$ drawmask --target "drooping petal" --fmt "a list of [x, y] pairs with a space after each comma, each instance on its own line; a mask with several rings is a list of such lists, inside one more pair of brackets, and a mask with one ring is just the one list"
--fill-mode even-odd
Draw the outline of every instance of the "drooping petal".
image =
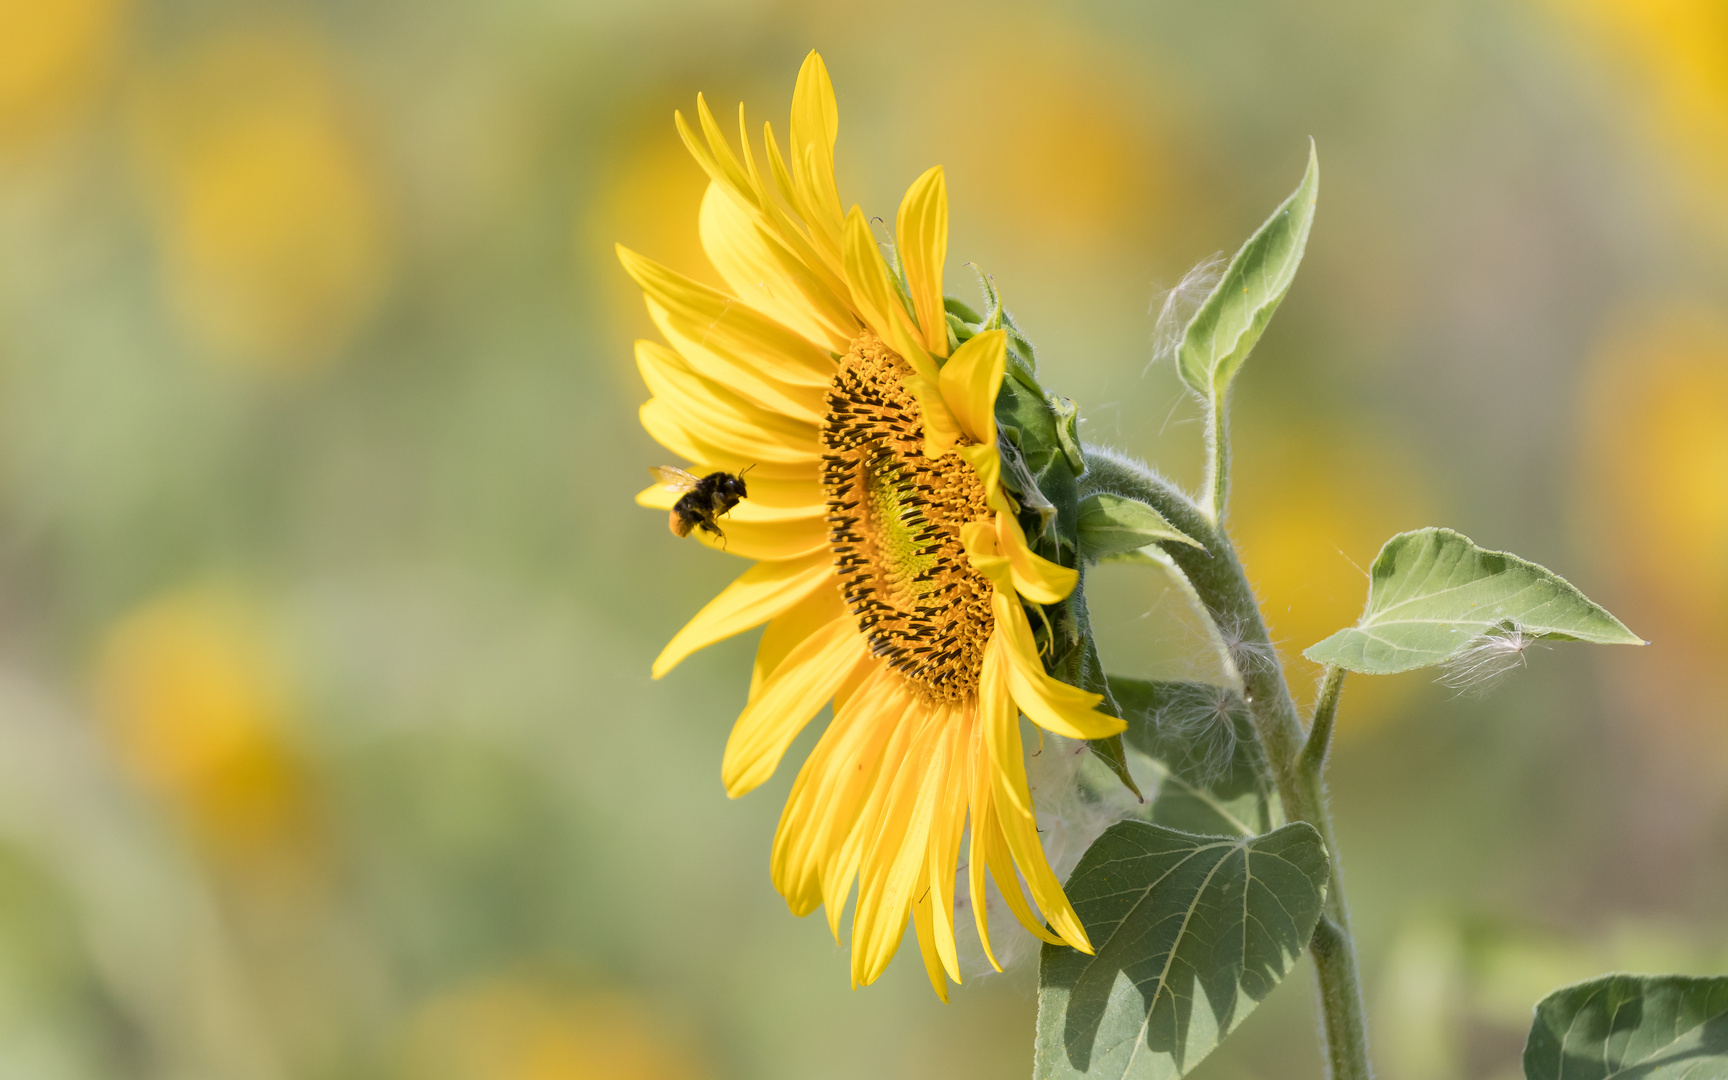
[[850, 613], [844, 613], [818, 630], [796, 647], [750, 700], [733, 727], [725, 749], [722, 766], [722, 779], [730, 798], [738, 798], [768, 780], [794, 738], [850, 676], [853, 668], [867, 659], [867, 640], [860, 634]]
[[939, 796], [945, 786], [951, 742], [947, 738], [951, 709], [925, 705], [922, 718], [899, 765], [879, 816], [870, 825], [861, 863], [859, 891], [852, 932], [853, 981], [866, 986], [882, 974], [900, 944], [916, 893], [918, 880], [928, 867], [928, 837]]
[[980, 699], [981, 716], [969, 753], [969, 798], [971, 810], [969, 863], [969, 881], [975, 924], [987, 958], [998, 971], [1002, 968], [994, 956], [989, 937], [985, 878], [986, 870], [1012, 913], [1027, 930], [1042, 940], [1059, 945], [1060, 939], [1046, 929], [1029, 907], [1000, 827], [993, 781], [994, 766], [989, 754], [982, 729], [986, 722], [982, 714], [983, 703]]
[[934, 907], [930, 918], [931, 946], [950, 979], [961, 982], [954, 926], [955, 887], [960, 850], [967, 814], [968, 755], [976, 726], [976, 707], [968, 702], [954, 711], [949, 736], [951, 743], [949, 768], [931, 826], [926, 875], [930, 890], [926, 901]]
[[772, 880], [795, 914], [806, 915], [821, 903], [824, 869], [834, 860], [858, 816], [870, 786], [874, 784], [893, 725], [880, 721], [881, 708], [892, 701], [899, 688], [899, 676], [880, 665], [844, 704], [837, 703], [835, 717], [802, 766], [782, 812], [773, 844], [770, 867]]
[[764, 562], [750, 568], [699, 611], [671, 640], [653, 664], [653, 677], [659, 679], [692, 653], [758, 625], [791, 608], [818, 587], [832, 586], [833, 571], [831, 557], [825, 550], [788, 562]]
[[966, 433], [977, 443], [992, 447], [996, 446], [997, 434], [994, 411], [1006, 366], [1006, 334], [1001, 329], [982, 332], [962, 343], [940, 373], [940, 385], [944, 399]]
[[1050, 926], [1064, 942], [1087, 953], [1092, 951], [1080, 923], [1054, 875], [1040, 843], [1030, 794], [1027, 788], [1017, 708], [1006, 692], [1010, 673], [1001, 643], [994, 638], [986, 653], [980, 677], [980, 713], [989, 760], [988, 772], [999, 834]]
[[927, 351], [939, 357], [948, 355], [948, 333], [942, 283], [943, 271], [947, 251], [948, 209], [943, 168], [936, 165], [918, 178], [908, 190], [900, 206], [896, 227], [896, 241], [918, 325]]
[[[853, 881], [857, 877], [864, 856], [881, 832], [883, 819], [893, 787], [893, 781], [908, 756], [909, 749], [930, 711], [927, 703], [908, 690], [903, 681], [897, 681], [893, 694], [879, 709], [876, 720], [889, 729], [889, 738], [884, 748], [880, 770], [865, 798], [848, 834], [823, 869], [823, 899], [831, 929], [838, 939], [839, 921]], [[856, 963], [856, 939], [859, 921], [854, 918], [854, 958]]]
[[[947, 1004], [949, 999], [947, 982], [949, 977], [959, 978], [953, 971], [945, 968], [946, 961], [937, 945], [941, 915], [936, 910], [937, 899], [934, 893], [930, 866], [927, 862], [921, 869], [915, 888], [916, 897], [912, 907], [912, 920], [916, 938], [927, 976], [940, 1000]], [[952, 925], [947, 931], [952, 938]]]
[[1021, 527], [1013, 514], [997, 512], [996, 527], [999, 550], [1008, 558], [1014, 588], [1023, 596], [1038, 604], [1055, 604], [1069, 597], [1078, 581], [1078, 572], [1043, 558], [1031, 550]]
[[1007, 686], [1015, 704], [1038, 726], [1068, 738], [1088, 740], [1106, 738], [1126, 729], [1124, 720], [1096, 710], [1104, 698], [1049, 676], [1043, 668], [1029, 624], [1018, 597], [999, 588], [992, 595], [992, 612], [995, 618], [990, 647], [1001, 656]]
[[717, 182], [710, 185], [701, 206], [699, 225], [704, 250], [729, 287], [747, 304], [830, 351], [844, 353], [861, 327], [849, 308], [812, 269], [792, 252]]

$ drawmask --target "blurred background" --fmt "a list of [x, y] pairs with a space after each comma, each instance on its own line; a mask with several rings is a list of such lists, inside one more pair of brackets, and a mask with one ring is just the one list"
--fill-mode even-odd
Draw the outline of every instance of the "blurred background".
[[[1151, 342], [1160, 292], [1213, 252], [1231, 252], [1297, 182], [1312, 135], [1324, 164], [1320, 212], [1302, 274], [1238, 387], [1236, 533], [1300, 688], [1312, 687], [1299, 650], [1356, 617], [1372, 555], [1393, 531], [1439, 523], [1556, 568], [1655, 644], [1646, 649], [1543, 648], [1488, 697], [1458, 697], [1423, 674], [1347, 685], [1333, 782], [1379, 1057], [1388, 1080], [1513, 1077], [1531, 1004], [1554, 985], [1610, 969], [1728, 972], [1728, 157], [1728, 9], [1718, 0], [1129, 3], [476, 0], [0, 0], [0, 1077], [749, 1080], [1026, 1076], [1035, 1004], [1032, 970], [972, 980], [942, 1007], [912, 955], [857, 993], [822, 920], [791, 918], [767, 880], [768, 845], [792, 771], [736, 804], [719, 785], [720, 749], [747, 687], [752, 634], [698, 656], [659, 684], [647, 676], [658, 648], [741, 564], [673, 538], [630, 498], [665, 455], [641, 433], [631, 341], [653, 329], [611, 251], [615, 240], [704, 278], [694, 219], [704, 183], [670, 122], [702, 90], [723, 118], [740, 98], [782, 131], [799, 60], [819, 47], [838, 87], [842, 197], [886, 217], [920, 170], [946, 164], [952, 204], [950, 292], [971, 297], [969, 261], [992, 274], [1039, 350], [1046, 385], [1081, 402], [1087, 433], [1197, 481], [1199, 425]], [[1142, 569], [1110, 567], [1093, 588], [1108, 661], [1125, 674], [1193, 674], [1199, 645], [1177, 599]], [[1307, 971], [1292, 976], [1197, 1075], [1216, 1079], [1318, 1077]]]

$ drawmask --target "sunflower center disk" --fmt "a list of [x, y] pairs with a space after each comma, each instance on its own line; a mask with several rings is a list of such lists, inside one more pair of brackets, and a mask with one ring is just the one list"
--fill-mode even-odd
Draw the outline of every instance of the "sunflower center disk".
[[827, 396], [828, 411], [821, 429], [829, 533], [845, 598], [874, 652], [935, 700], [955, 701], [975, 694], [984, 650], [992, 627], [989, 581], [972, 569], [959, 538], [962, 525], [989, 515], [983, 487], [971, 465], [951, 451], [935, 462], [924, 457], [920, 406], [902, 385], [911, 367], [869, 331], [853, 342]]

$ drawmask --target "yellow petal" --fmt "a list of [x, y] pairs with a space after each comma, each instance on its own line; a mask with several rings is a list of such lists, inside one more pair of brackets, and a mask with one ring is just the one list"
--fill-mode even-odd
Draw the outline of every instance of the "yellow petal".
[[951, 758], [941, 799], [936, 809], [930, 836], [927, 877], [931, 886], [930, 900], [934, 905], [930, 929], [932, 939], [930, 943], [947, 974], [956, 983], [961, 982], [954, 926], [955, 887], [961, 842], [966, 821], [968, 770], [963, 755], [969, 752], [976, 724], [976, 707], [963, 707], [956, 712], [950, 737], [952, 741]]
[[[748, 503], [765, 508], [796, 510], [813, 513], [819, 507], [824, 505], [824, 494], [819, 482], [812, 480], [766, 480], [753, 469], [747, 479]], [[669, 511], [681, 496], [682, 492], [669, 489], [663, 484], [655, 483], [637, 494], [635, 504], [647, 508]], [[717, 469], [705, 463], [693, 463], [689, 471], [698, 476], [704, 476]]]
[[692, 462], [700, 462], [709, 467], [735, 473], [750, 469], [748, 485], [759, 480], [817, 482], [817, 463], [809, 461], [780, 462], [745, 456], [722, 447], [700, 436], [663, 400], [656, 398], [639, 407], [639, 419], [649, 436], [674, 454]]
[[764, 681], [776, 671], [789, 654], [809, 637], [841, 615], [846, 609], [840, 590], [836, 589], [817, 589], [807, 598], [769, 622], [762, 634], [754, 661], [749, 699], [753, 701], [760, 693]]
[[1042, 558], [1031, 550], [1022, 528], [1013, 514], [998, 512], [996, 516], [998, 547], [1008, 557], [1014, 588], [1022, 595], [1038, 604], [1055, 604], [1068, 597], [1078, 582], [1078, 572]]
[[820, 456], [817, 426], [769, 411], [695, 373], [677, 352], [651, 341], [638, 341], [636, 349], [637, 366], [649, 391], [669, 409], [681, 426], [738, 459], [782, 464], [815, 463]]
[[916, 374], [905, 378], [903, 385], [919, 404], [925, 435], [923, 454], [932, 461], [938, 459], [954, 447], [961, 434], [960, 425], [948, 409], [937, 383]]
[[822, 551], [797, 560], [786, 562], [764, 562], [750, 568], [704, 607], [668, 644], [654, 663], [653, 676], [657, 680], [694, 652], [765, 622], [793, 606], [820, 586], [834, 587], [832, 560], [828, 552]]
[[847, 303], [838, 298], [828, 285], [717, 183], [711, 183], [704, 198], [699, 219], [700, 234], [706, 254], [728, 285], [744, 302], [811, 341], [834, 352], [845, 353], [861, 327]]
[[[917, 896], [912, 907], [912, 919], [916, 938], [927, 976], [939, 998], [945, 1003], [949, 1001], [947, 981], [952, 970], [945, 972], [946, 959], [938, 949], [937, 939], [940, 916], [937, 912], [930, 868], [927, 863], [922, 869], [915, 888]], [[952, 938], [952, 926], [948, 936]]]
[[886, 969], [902, 939], [920, 876], [927, 870], [928, 836], [938, 797], [945, 785], [950, 743], [945, 737], [952, 711], [945, 707], [924, 706], [917, 728], [898, 767], [879, 816], [869, 829], [860, 872], [859, 894], [854, 918], [852, 949], [854, 983], [865, 986], [875, 981]]
[[1044, 670], [1020, 599], [998, 588], [992, 594], [992, 612], [996, 619], [986, 657], [994, 650], [1001, 656], [1007, 686], [1015, 704], [1037, 725], [1064, 737], [1087, 740], [1105, 738], [1121, 732], [1127, 726], [1124, 720], [1095, 710], [1103, 698], [1049, 676]]
[[948, 209], [943, 168], [936, 166], [927, 171], [908, 189], [899, 209], [896, 228], [896, 241], [918, 325], [927, 350], [935, 356], [947, 356], [948, 335], [942, 280], [947, 248]]
[[989, 942], [984, 877], [986, 868], [1011, 912], [1029, 932], [1050, 943], [1061, 944], [1061, 940], [1044, 927], [1028, 905], [1001, 829], [994, 790], [994, 771], [980, 731], [975, 738], [970, 778], [972, 816], [970, 861], [972, 894], [975, 921], [987, 958], [1000, 971]]
[[980, 677], [980, 712], [989, 754], [993, 802], [1001, 837], [1037, 903], [1057, 934], [1067, 943], [1084, 951], [1091, 951], [1082, 927], [1050, 868], [1040, 842], [1025, 775], [1017, 709], [1004, 690], [1012, 674], [1000, 642], [994, 638], [987, 649]]
[[973, 444], [959, 447], [957, 452], [973, 466], [985, 489], [987, 505], [998, 512], [1013, 513], [1014, 508], [1001, 487], [1001, 459], [997, 444], [993, 441], [988, 443]]
[[995, 522], [991, 518], [963, 524], [960, 533], [963, 547], [973, 568], [992, 583], [997, 592], [1012, 591], [1012, 570], [1006, 556], [1000, 553]]
[[[839, 921], [846, 900], [865, 854], [879, 837], [895, 779], [908, 755], [910, 745], [928, 715], [928, 704], [911, 694], [903, 680], [899, 681], [876, 713], [874, 721], [889, 730], [888, 740], [883, 751], [879, 774], [863, 797], [862, 804], [849, 832], [822, 869], [822, 891], [830, 927], [838, 939]], [[854, 917], [854, 964], [857, 960], [856, 947], [859, 919]]]
[[860, 208], [855, 205], [845, 220], [844, 253], [846, 276], [851, 288], [854, 305], [870, 327], [887, 344], [902, 356], [917, 375], [934, 384], [938, 379], [937, 367], [916, 336], [869, 225]]
[[743, 501], [728, 515], [717, 519], [723, 535], [715, 536], [700, 528], [690, 534], [708, 548], [749, 559], [782, 561], [800, 559], [812, 555], [823, 555], [832, 559], [825, 508], [786, 510], [755, 506]]
[[833, 154], [838, 132], [837, 106], [829, 74], [820, 56], [813, 49], [802, 64], [795, 87], [790, 122], [791, 160], [795, 174], [795, 188], [802, 215], [813, 233], [828, 243], [837, 242], [841, 220], [841, 205], [834, 178]]
[[862, 810], [865, 796], [875, 782], [893, 725], [879, 721], [883, 710], [894, 707], [904, 680], [884, 665], [876, 667], [849, 700], [835, 708], [835, 717], [801, 768], [780, 818], [771, 853], [771, 878], [795, 915], [806, 915], [822, 902], [825, 870], [833, 864]]
[[740, 797], [769, 779], [793, 739], [828, 701], [857, 664], [867, 659], [867, 643], [849, 612], [830, 621], [794, 648], [749, 702], [737, 720], [728, 739], [722, 763], [722, 779], [730, 798]]
[[967, 434], [978, 444], [995, 448], [997, 435], [994, 411], [1006, 366], [1006, 336], [1003, 330], [990, 330], [981, 333], [962, 343], [940, 373], [940, 386], [945, 400]]
[[825, 414], [825, 393], [836, 369], [830, 353], [733, 297], [704, 286], [619, 246], [619, 257], [628, 273], [642, 286], [650, 315], [670, 342], [698, 372], [769, 408], [806, 421], [819, 422]]

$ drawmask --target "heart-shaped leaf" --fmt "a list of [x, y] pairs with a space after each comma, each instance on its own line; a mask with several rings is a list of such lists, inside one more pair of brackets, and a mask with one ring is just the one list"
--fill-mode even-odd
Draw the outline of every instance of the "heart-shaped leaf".
[[1303, 652], [1308, 659], [1365, 674], [1389, 674], [1444, 663], [1497, 632], [1512, 632], [1527, 638], [1551, 638], [1605, 644], [1641, 644], [1645, 643], [1608, 612], [1553, 572], [1509, 553], [1484, 550], [1459, 533], [1445, 528], [1429, 528], [1396, 535], [1384, 546], [1371, 567], [1367, 608], [1356, 626], [1339, 631]]
[[1527, 1080], [1725, 1080], [1728, 1076], [1728, 977], [1704, 978], [1612, 974], [1555, 991], [1538, 1004], [1523, 1060]]
[[1233, 257], [1219, 283], [1188, 323], [1176, 357], [1179, 373], [1188, 386], [1208, 398], [1222, 395], [1261, 335], [1292, 282], [1303, 255], [1312, 224], [1319, 182], [1317, 155], [1312, 145], [1307, 169], [1299, 186]]
[[1153, 681], [1114, 676], [1108, 680], [1113, 696], [1129, 726], [1124, 734], [1128, 743], [1151, 758], [1163, 775], [1149, 814], [1154, 823], [1191, 833], [1253, 836], [1270, 830], [1283, 819], [1276, 791], [1255, 735], [1246, 702], [1229, 688], [1199, 682]]
[[1138, 500], [1105, 492], [1097, 492], [1080, 501], [1078, 511], [1079, 540], [1082, 556], [1090, 563], [1106, 557], [1137, 550], [1161, 541], [1171, 541], [1198, 547], [1202, 546], [1170, 523], [1155, 509]]
[[1090, 956], [1067, 947], [1046, 945], [1042, 951], [1034, 1075], [1041, 1080], [1078, 1077], [1145, 1080], [1173, 1080], [1197, 1066], [1288, 973], [1312, 934], [1324, 897], [1329, 860], [1318, 832], [1299, 821], [1260, 837], [1201, 837], [1138, 821], [1121, 821], [1107, 829], [1081, 859], [1065, 889], [1097, 952]]

